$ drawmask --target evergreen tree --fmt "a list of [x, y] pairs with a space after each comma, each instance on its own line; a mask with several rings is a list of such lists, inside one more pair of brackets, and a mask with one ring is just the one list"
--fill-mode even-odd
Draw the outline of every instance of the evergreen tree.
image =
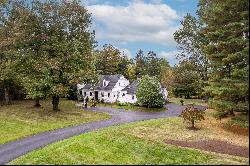
[[118, 65], [118, 69], [117, 74], [121, 74], [127, 78], [128, 78], [128, 71], [127, 73], [130, 63], [131, 65], [131, 62], [127, 55], [125, 55], [124, 52], [121, 58], [120, 63]]
[[136, 77], [139, 78], [144, 75], [145, 75], [146, 70], [145, 66], [146, 68], [146, 57], [145, 59], [144, 54], [142, 50], [139, 50], [137, 54], [136, 52], [135, 63], [136, 67], [135, 72]]
[[222, 1], [214, 0], [200, 0], [199, 9], [199, 15], [205, 26], [202, 28], [202, 32], [209, 41], [203, 48], [204, 53], [210, 62], [209, 68], [210, 72], [209, 77], [209, 85], [206, 89], [213, 99], [209, 102], [216, 110], [226, 112], [230, 114], [234, 114], [234, 111], [241, 111], [249, 113], [249, 93], [248, 80], [249, 64], [248, 60], [249, 50], [249, 0], [226, 0]]
[[159, 58], [157, 58], [156, 53], [152, 52], [154, 51], [149, 51], [146, 58], [146, 66], [145, 71], [146, 69], [146, 74], [148, 74], [150, 76], [156, 76], [158, 78], [160, 77], [161, 69], [161, 64]]

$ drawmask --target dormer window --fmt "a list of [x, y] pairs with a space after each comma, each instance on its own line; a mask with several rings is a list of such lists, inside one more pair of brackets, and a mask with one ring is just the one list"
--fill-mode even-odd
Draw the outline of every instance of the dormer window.
[[107, 86], [107, 81], [103, 80], [103, 86]]

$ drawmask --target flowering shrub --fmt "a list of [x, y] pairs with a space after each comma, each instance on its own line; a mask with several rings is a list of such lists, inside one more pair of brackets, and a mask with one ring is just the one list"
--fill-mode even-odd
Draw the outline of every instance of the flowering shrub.
[[160, 83], [156, 77], [151, 77], [147, 75], [141, 78], [138, 83], [138, 87], [136, 93], [137, 98], [140, 105], [148, 107], [163, 107], [164, 103], [163, 95], [162, 95], [161, 91], [161, 87]]

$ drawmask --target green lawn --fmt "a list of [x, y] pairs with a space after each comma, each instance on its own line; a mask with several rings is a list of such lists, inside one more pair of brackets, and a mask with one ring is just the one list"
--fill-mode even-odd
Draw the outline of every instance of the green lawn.
[[124, 109], [129, 111], [130, 110], [139, 111], [148, 112], [152, 112], [165, 111], [168, 109], [164, 107], [162, 108], [149, 108], [145, 107], [137, 106], [131, 104], [125, 105], [118, 105], [114, 103], [98, 103], [97, 106], [109, 107], [119, 109]]
[[33, 106], [34, 102], [29, 100], [25, 100], [23, 101], [18, 101], [11, 105], [5, 106], [0, 106], [0, 144], [1, 144], [21, 138], [27, 136], [41, 132], [78, 124], [83, 123], [105, 119], [109, 118], [111, 116], [107, 114], [80, 110], [79, 108], [75, 107], [75, 103], [73, 101], [65, 100], [60, 101], [60, 106], [61, 112], [56, 112], [52, 111], [52, 105], [50, 100], [46, 101], [41, 101], [42, 107], [40, 108], [34, 108]]
[[200, 105], [207, 106], [207, 102], [203, 101], [205, 100], [197, 99], [191, 99], [177, 98], [171, 97], [173, 98], [169, 98], [169, 102], [177, 104], [181, 105], [179, 104], [181, 104], [180, 100], [183, 100], [184, 101], [184, 105], [189, 104], [193, 104], [194, 103], [196, 105]]
[[[168, 138], [175, 139], [195, 140], [196, 139], [224, 139], [228, 133], [218, 132], [219, 131], [210, 132], [216, 127], [211, 127], [207, 126], [208, 122], [198, 131], [189, 131], [179, 117], [175, 118], [169, 118], [132, 123], [124, 125], [110, 127], [94, 132], [89, 133], [74, 137], [49, 145], [44, 148], [34, 151], [13, 161], [9, 164], [87, 164], [132, 164], [184, 164], [221, 164], [225, 165], [232, 164], [240, 164], [238, 165], [248, 164], [248, 159], [245, 158], [208, 152], [189, 148], [183, 148], [165, 144], [164, 140]], [[243, 138], [231, 135], [236, 144], [241, 139], [245, 139], [244, 146], [247, 146], [247, 138]]]

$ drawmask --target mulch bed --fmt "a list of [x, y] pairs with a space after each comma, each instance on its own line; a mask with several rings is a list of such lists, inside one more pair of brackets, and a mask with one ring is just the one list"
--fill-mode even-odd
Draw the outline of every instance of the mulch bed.
[[233, 145], [223, 141], [212, 140], [200, 141], [191, 142], [175, 140], [166, 140], [165, 142], [168, 144], [170, 144], [183, 147], [188, 147], [196, 149], [199, 149], [207, 151], [215, 152], [219, 153], [232, 155], [236, 156], [247, 157], [249, 156], [249, 148], [235, 145]]
[[230, 126], [228, 125], [223, 125], [222, 128], [230, 132], [232, 132], [236, 134], [241, 135], [248, 136], [249, 134], [249, 129], [247, 128], [242, 128], [241, 126], [235, 125]]

